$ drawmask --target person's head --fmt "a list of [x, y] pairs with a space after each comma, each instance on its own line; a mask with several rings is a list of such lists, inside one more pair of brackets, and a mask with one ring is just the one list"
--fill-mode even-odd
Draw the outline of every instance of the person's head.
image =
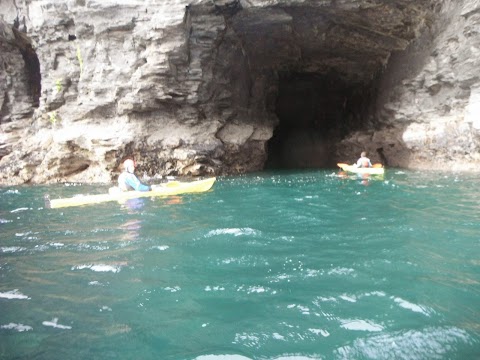
[[366, 151], [362, 151], [364, 152], [361, 152], [361, 157], [366, 157], [367, 156], [367, 152]]
[[130, 173], [134, 173], [135, 167], [135, 163], [132, 159], [128, 159], [124, 161], [123, 164], [125, 170]]

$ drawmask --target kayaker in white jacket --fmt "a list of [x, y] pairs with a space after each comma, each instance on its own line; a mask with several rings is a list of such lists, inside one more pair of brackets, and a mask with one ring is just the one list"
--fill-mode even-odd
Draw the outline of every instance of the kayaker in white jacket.
[[135, 167], [135, 163], [132, 159], [128, 159], [123, 162], [124, 171], [120, 175], [118, 179], [118, 184], [119, 188], [123, 191], [129, 191], [133, 190], [140, 191], [150, 191], [152, 187], [142, 184], [140, 181], [134, 174]]
[[370, 160], [367, 156], [367, 152], [365, 151], [364, 150], [361, 154], [361, 156], [357, 161], [356, 166], [365, 168], [366, 167], [372, 167], [372, 164]]

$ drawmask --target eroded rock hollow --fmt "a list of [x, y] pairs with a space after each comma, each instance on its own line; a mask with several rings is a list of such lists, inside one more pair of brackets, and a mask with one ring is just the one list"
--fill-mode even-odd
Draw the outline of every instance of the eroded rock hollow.
[[478, 70], [480, 2], [472, 0], [293, 0], [285, 1], [247, 0], [206, 0], [191, 2], [181, 0], [139, 1], [72, 0], [61, 2], [50, 0], [3, 0], [0, 7], [0, 184], [10, 184], [67, 181], [108, 182], [116, 178], [123, 158], [135, 157], [141, 175], [196, 175], [241, 173], [271, 168], [330, 168], [337, 162], [354, 161], [362, 150], [367, 150], [373, 161], [396, 167], [465, 170], [480, 169], [480, 83]]

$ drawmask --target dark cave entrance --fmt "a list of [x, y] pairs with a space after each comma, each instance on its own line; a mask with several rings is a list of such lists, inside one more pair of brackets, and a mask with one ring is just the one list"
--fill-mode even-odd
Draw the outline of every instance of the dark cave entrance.
[[41, 91], [41, 80], [40, 63], [37, 55], [35, 51], [31, 45], [27, 44], [23, 49], [21, 49], [22, 56], [25, 62], [25, 67], [28, 77], [28, 87], [32, 101], [34, 107], [38, 108]]
[[[256, 159], [255, 163], [244, 165], [247, 170], [269, 169], [336, 168], [336, 161], [355, 161], [363, 150], [376, 153], [377, 157], [384, 158], [382, 143], [385, 139], [372, 140], [377, 130], [391, 126], [389, 118], [393, 111], [385, 107], [399, 94], [395, 94], [399, 81], [412, 75], [409, 58], [414, 55], [421, 64], [423, 57], [431, 56], [430, 49], [433, 25], [442, 7], [432, 6], [433, 1], [409, 2], [400, 1], [363, 1], [353, 6], [349, 1], [265, 2], [258, 3], [245, 1], [215, 2], [214, 13], [224, 17], [226, 25], [222, 33], [219, 50], [215, 51], [214, 72], [218, 94], [211, 98], [219, 103], [219, 113], [235, 122], [248, 123], [258, 116], [269, 128], [264, 134], [260, 126], [252, 135], [248, 149], [255, 148], [255, 155], [249, 156], [242, 147], [242, 154], [228, 154], [235, 157]], [[198, 30], [202, 26], [192, 25], [198, 15], [203, 14], [201, 7], [191, 6], [189, 10], [190, 39], [199, 39], [203, 36]], [[236, 109], [233, 113], [224, 112], [225, 100]], [[401, 63], [396, 61], [399, 54], [408, 54]], [[419, 44], [416, 39], [426, 33], [426, 38]], [[265, 142], [274, 126], [272, 137]], [[230, 88], [221, 90], [228, 83]]]
[[25, 33], [13, 28], [14, 35], [17, 41], [17, 45], [22, 55], [25, 65], [25, 71], [27, 76], [28, 86], [27, 88], [32, 102], [33, 107], [38, 108], [39, 106], [41, 91], [41, 74], [40, 63], [36, 51], [32, 45], [32, 41]]
[[268, 160], [264, 166], [268, 169], [321, 168], [334, 168], [336, 164], [333, 154], [338, 143], [346, 134], [362, 127], [368, 120], [368, 116], [373, 99], [375, 95], [374, 86], [354, 85], [346, 83], [338, 76], [301, 73], [279, 73], [278, 96], [276, 102], [276, 114], [279, 120], [279, 124], [275, 130], [272, 138], [268, 144]]

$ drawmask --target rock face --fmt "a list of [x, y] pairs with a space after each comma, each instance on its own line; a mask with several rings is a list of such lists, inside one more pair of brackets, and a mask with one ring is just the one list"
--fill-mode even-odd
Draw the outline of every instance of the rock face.
[[182, 0], [143, 1], [137, 0], [24, 0], [3, 0], [0, 6], [0, 121], [0, 184], [39, 183], [62, 181], [107, 182], [116, 178], [123, 158], [135, 157], [140, 175], [196, 175], [240, 173], [280, 167], [331, 167], [337, 162], [354, 161], [362, 149], [368, 150], [372, 160], [399, 167], [472, 170], [480, 168], [480, 83], [477, 54], [480, 50], [480, 2], [472, 0], [208, 0], [190, 2]]

